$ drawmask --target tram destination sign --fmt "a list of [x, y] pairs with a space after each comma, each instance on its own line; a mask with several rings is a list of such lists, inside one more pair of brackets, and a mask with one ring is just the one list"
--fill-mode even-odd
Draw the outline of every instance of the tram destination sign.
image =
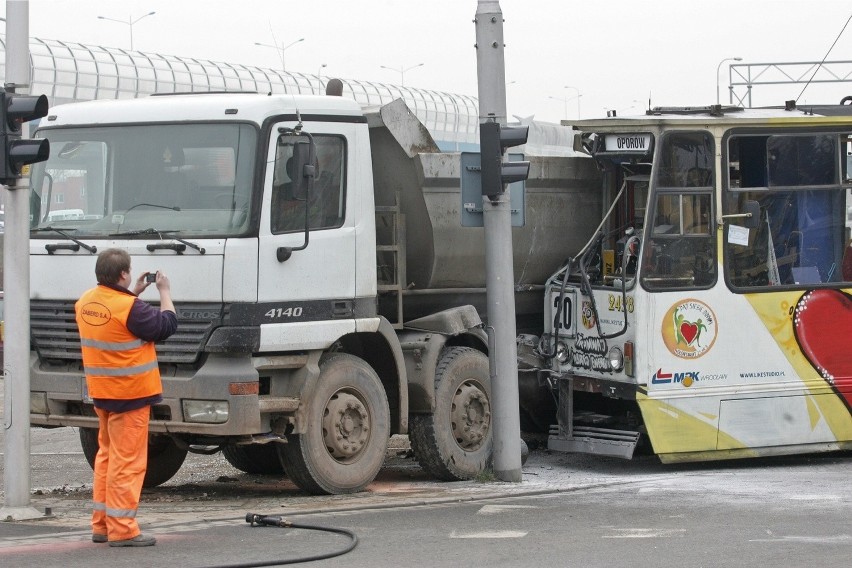
[[652, 137], [651, 133], [626, 133], [624, 134], [609, 134], [605, 135], [605, 151], [616, 153], [632, 153], [645, 154], [649, 153], [651, 149]]

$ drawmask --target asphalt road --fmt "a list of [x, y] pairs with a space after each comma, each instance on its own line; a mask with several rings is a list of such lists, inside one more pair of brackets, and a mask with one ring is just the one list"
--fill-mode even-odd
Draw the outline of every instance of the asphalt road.
[[[230, 466], [221, 455], [191, 456], [176, 477], [164, 485], [143, 491], [139, 518], [144, 532], [156, 535], [159, 545], [145, 549], [113, 549], [90, 542], [91, 471], [80, 450], [75, 429], [31, 430], [31, 506], [40, 511], [50, 508], [50, 517], [20, 522], [0, 522], [0, 567], [172, 566], [193, 567], [231, 566], [313, 555], [338, 550], [349, 542], [345, 536], [277, 527], [250, 527], [245, 521], [246, 512], [281, 515], [294, 522], [344, 528], [357, 534], [359, 545], [346, 555], [321, 562], [322, 566], [515, 566], [654, 567], [715, 566], [846, 566], [852, 553], [852, 515], [851, 452], [830, 454], [668, 466], [649, 455], [630, 460], [533, 451], [523, 469], [523, 483], [506, 483], [490, 480], [444, 483], [428, 479], [407, 450], [405, 437], [395, 437], [383, 471], [367, 491], [355, 495], [319, 497], [304, 495], [287, 478], [244, 474]], [[2, 456], [2, 476], [13, 474]]]
[[[514, 484], [462, 482], [443, 495], [396, 495], [379, 485], [357, 498], [312, 498], [309, 505], [291, 503], [288, 492], [247, 491], [240, 480], [220, 497], [202, 498], [210, 486], [162, 488], [150, 493], [143, 504], [143, 530], [158, 537], [157, 547], [136, 550], [114, 549], [89, 542], [84, 518], [71, 514], [72, 523], [55, 520], [0, 525], [0, 564], [5, 567], [160, 566], [204, 567], [241, 565], [310, 556], [342, 549], [349, 542], [345, 536], [278, 527], [250, 527], [243, 519], [247, 511], [282, 515], [293, 522], [343, 528], [355, 532], [360, 544], [349, 554], [320, 563], [324, 566], [485, 566], [684, 567], [847, 566], [852, 548], [852, 492], [849, 488], [849, 454], [734, 462], [706, 467], [671, 468], [656, 465], [650, 457], [635, 464], [642, 474], [630, 475], [611, 459], [578, 468], [563, 465], [554, 478], [573, 476], [584, 479], [570, 486], [563, 483], [531, 484], [524, 490]], [[550, 467], [554, 455], [535, 451], [525, 469], [525, 477]], [[151, 499], [171, 494], [175, 507], [159, 507]], [[608, 469], [613, 477], [595, 482], [587, 478], [594, 471], [605, 477]], [[410, 488], [430, 481], [398, 481]]]

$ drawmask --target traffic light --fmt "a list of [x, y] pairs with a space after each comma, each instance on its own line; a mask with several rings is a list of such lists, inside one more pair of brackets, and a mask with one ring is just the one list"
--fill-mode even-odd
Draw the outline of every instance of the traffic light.
[[0, 165], [0, 183], [7, 185], [13, 185], [15, 181], [21, 177], [24, 166], [30, 164], [47, 160], [49, 156], [49, 143], [47, 139], [35, 140], [21, 140], [21, 134], [22, 124], [45, 116], [48, 111], [48, 101], [45, 95], [35, 96], [24, 96], [0, 91], [0, 144], [2, 148], [3, 161]]
[[504, 191], [507, 184], [528, 179], [530, 165], [529, 161], [503, 162], [503, 154], [507, 148], [525, 144], [528, 137], [529, 126], [505, 126], [493, 121], [488, 121], [480, 124], [481, 187], [483, 195], [495, 196]]

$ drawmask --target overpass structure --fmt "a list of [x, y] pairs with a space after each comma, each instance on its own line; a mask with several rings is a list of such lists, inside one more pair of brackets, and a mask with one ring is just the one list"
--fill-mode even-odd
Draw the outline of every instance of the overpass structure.
[[[51, 105], [90, 100], [135, 98], [158, 93], [228, 91], [251, 91], [263, 93], [323, 94], [329, 77], [192, 58], [157, 54], [54, 40], [30, 38], [31, 94], [46, 94]], [[361, 80], [341, 79], [344, 86], [343, 94], [366, 106], [382, 105], [401, 98], [426, 127], [443, 151], [478, 150], [478, 100], [470, 96]], [[5, 83], [5, 37], [0, 36], [0, 75]]]

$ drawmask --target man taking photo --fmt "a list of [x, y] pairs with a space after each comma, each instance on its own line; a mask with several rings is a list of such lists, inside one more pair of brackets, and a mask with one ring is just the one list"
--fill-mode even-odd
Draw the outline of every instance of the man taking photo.
[[[98, 285], [84, 293], [75, 305], [76, 317], [81, 339], [82, 356], [87, 388], [99, 418], [98, 451], [95, 461], [93, 492], [92, 541], [116, 547], [153, 546], [157, 539], [142, 534], [135, 518], [147, 467], [148, 427], [151, 406], [162, 401], [162, 386], [154, 342], [165, 340], [177, 330], [177, 320], [168, 278], [162, 273], [144, 273], [134, 282], [131, 275], [131, 257], [125, 250], [110, 248], [98, 254], [95, 270]], [[159, 309], [137, 298], [150, 284], [154, 281], [160, 297]]]

